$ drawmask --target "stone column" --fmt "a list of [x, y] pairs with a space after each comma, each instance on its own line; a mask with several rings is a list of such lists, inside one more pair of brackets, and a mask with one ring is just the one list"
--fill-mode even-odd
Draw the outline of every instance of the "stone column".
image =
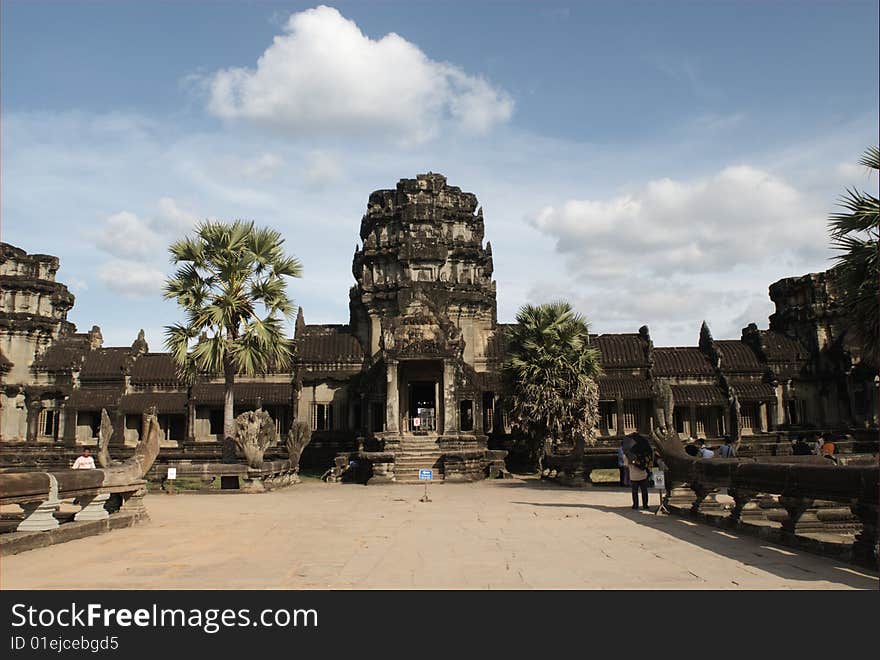
[[195, 442], [195, 431], [196, 409], [195, 403], [191, 400], [188, 400], [187, 407], [186, 429], [185, 438], [187, 442]]
[[398, 362], [389, 360], [386, 365], [387, 383], [386, 408], [386, 417], [385, 430], [389, 432], [399, 433], [399, 397], [398, 374]]
[[449, 360], [444, 360], [443, 365], [443, 383], [444, 425], [443, 434], [457, 433], [459, 429], [456, 420], [455, 385], [455, 371], [453, 363]]
[[694, 438], [698, 438], [697, 427], [696, 405], [692, 403], [689, 407], [690, 424], [689, 437]]
[[616, 400], [616, 416], [617, 436], [625, 436], [624, 415], [624, 401], [622, 397], [618, 397]]
[[66, 407], [63, 403], [57, 406], [58, 413], [57, 414], [55, 434], [54, 440], [57, 442], [59, 441], [63, 441], [64, 437], [65, 424], [66, 420]]
[[759, 431], [763, 431], [767, 429], [767, 419], [768, 421], [767, 407], [768, 407], [766, 402], [759, 402], [757, 410], [757, 416], [756, 423], [758, 428], [755, 430]]
[[27, 414], [27, 422], [26, 443], [35, 443], [37, 439], [37, 435], [39, 418], [42, 407], [42, 402], [38, 399], [32, 399], [30, 397], [26, 398]]

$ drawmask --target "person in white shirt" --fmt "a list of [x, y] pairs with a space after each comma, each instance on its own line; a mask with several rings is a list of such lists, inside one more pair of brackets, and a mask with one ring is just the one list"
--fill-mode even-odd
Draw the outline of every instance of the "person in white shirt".
[[81, 469], [94, 469], [96, 468], [94, 460], [90, 455], [90, 448], [83, 448], [83, 454], [76, 459], [73, 464], [72, 469], [76, 470]]
[[701, 438], [698, 440], [699, 452], [699, 458], [713, 458], [715, 455], [714, 451], [705, 446], [705, 440]]

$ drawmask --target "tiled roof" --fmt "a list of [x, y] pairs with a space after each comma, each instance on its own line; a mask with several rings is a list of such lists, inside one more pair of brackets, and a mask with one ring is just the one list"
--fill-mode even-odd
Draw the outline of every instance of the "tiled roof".
[[643, 348], [643, 344], [638, 334], [606, 334], [596, 336], [591, 338], [592, 345], [600, 350], [602, 366], [607, 369], [611, 368], [632, 367], [646, 367], [647, 363]]
[[83, 410], [99, 410], [102, 408], [114, 408], [117, 406], [122, 394], [121, 390], [115, 389], [84, 388], [73, 390], [67, 402], [67, 407], [72, 409]]
[[704, 385], [671, 385], [675, 405], [722, 405], [727, 403], [727, 399], [720, 387], [716, 385], [702, 384]]
[[88, 343], [88, 336], [84, 334], [77, 334], [64, 338], [52, 345], [36, 358], [33, 364], [33, 369], [41, 371], [64, 371], [78, 367], [82, 362], [85, 353], [89, 352]]
[[809, 354], [799, 341], [778, 332], [768, 330], [761, 332], [762, 341], [768, 360], [775, 361], [800, 361], [809, 359]]
[[652, 394], [651, 385], [646, 379], [638, 377], [614, 377], [600, 376], [597, 380], [599, 388], [599, 394], [600, 400], [608, 401], [620, 398], [627, 399], [636, 399], [651, 398]]
[[185, 413], [188, 401], [186, 393], [172, 392], [147, 392], [124, 395], [120, 403], [120, 410], [126, 413], [141, 413], [155, 406], [160, 413]]
[[169, 353], [147, 353], [138, 357], [131, 369], [131, 377], [132, 383], [169, 384], [176, 384], [180, 382], [177, 376], [176, 365]]
[[658, 376], [695, 375], [711, 375], [715, 372], [710, 362], [704, 353], [699, 348], [693, 347], [659, 347], [654, 349], [654, 366], [653, 373]]
[[121, 347], [101, 348], [89, 351], [86, 355], [80, 374], [80, 380], [108, 380], [123, 379], [124, 375], [123, 371], [126, 360], [131, 352], [131, 348]]
[[761, 373], [764, 371], [764, 367], [753, 350], [746, 344], [739, 340], [716, 340], [715, 344], [721, 357], [721, 371], [754, 372]]
[[774, 388], [768, 383], [753, 381], [732, 381], [731, 384], [740, 402], [771, 401], [776, 399]]
[[355, 336], [351, 334], [350, 327], [346, 325], [308, 325], [300, 336], [296, 340], [299, 359], [304, 362], [321, 362], [325, 363], [346, 362], [362, 362], [364, 353], [363, 349]]
[[[293, 390], [292, 383], [236, 382], [234, 386], [234, 398], [237, 403], [245, 403], [254, 404], [259, 396], [264, 404], [283, 404], [290, 403], [293, 397]], [[224, 383], [198, 383], [192, 387], [192, 397], [195, 402], [201, 404], [223, 404], [224, 398]]]

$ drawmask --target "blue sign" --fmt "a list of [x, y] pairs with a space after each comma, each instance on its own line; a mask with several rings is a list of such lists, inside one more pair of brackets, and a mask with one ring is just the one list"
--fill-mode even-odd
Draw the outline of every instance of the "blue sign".
[[433, 480], [433, 469], [419, 469], [419, 480]]

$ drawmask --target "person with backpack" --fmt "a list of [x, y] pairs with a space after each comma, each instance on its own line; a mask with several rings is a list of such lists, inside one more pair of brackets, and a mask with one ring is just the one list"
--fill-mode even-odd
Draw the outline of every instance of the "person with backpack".
[[732, 443], [732, 439], [728, 435], [724, 435], [724, 443], [720, 449], [719, 453], [722, 458], [735, 458], [736, 456], [735, 448]]
[[642, 508], [648, 510], [648, 483], [652, 465], [653, 451], [646, 439], [640, 437], [629, 451], [624, 454], [626, 465], [628, 469], [632, 495], [632, 509], [638, 510], [639, 492], [641, 492]]

